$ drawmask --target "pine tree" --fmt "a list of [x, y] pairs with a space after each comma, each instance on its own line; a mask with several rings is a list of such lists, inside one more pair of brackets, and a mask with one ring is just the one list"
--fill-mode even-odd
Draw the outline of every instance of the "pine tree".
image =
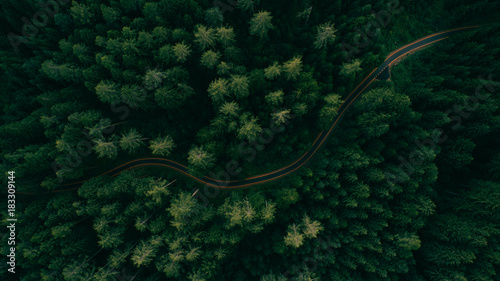
[[158, 60], [166, 64], [168, 64], [172, 61], [174, 60], [174, 56], [176, 56], [174, 53], [173, 47], [170, 45], [165, 45], [160, 48], [158, 52]]
[[166, 73], [163, 72], [156, 69], [152, 70], [148, 70], [144, 78], [144, 84], [145, 88], [149, 90], [153, 90], [159, 88], [166, 76]]
[[290, 109], [285, 109], [278, 111], [271, 114], [272, 119], [273, 121], [276, 126], [280, 126], [286, 123], [290, 118]]
[[215, 52], [211, 50], [208, 50], [203, 53], [200, 64], [208, 68], [212, 69], [219, 64], [219, 60], [221, 56], [222, 55], [218, 52]]
[[102, 102], [107, 103], [111, 103], [119, 101], [120, 99], [119, 89], [117, 84], [113, 82], [109, 81], [102, 81], [96, 86], [95, 90], [97, 95]]
[[262, 128], [257, 123], [258, 119], [254, 117], [250, 117], [248, 118], [243, 118], [242, 125], [238, 132], [238, 138], [242, 140], [244, 140], [253, 141], [257, 139], [258, 135], [262, 132]]
[[239, 0], [237, 3], [237, 7], [245, 11], [246, 11], [250, 9], [253, 11], [254, 9], [254, 5], [258, 5], [260, 1], [261, 0]]
[[102, 139], [94, 140], [95, 144], [94, 149], [98, 154], [99, 157], [102, 158], [106, 157], [112, 159], [116, 158], [118, 149], [114, 141], [106, 141]]
[[268, 104], [272, 106], [277, 106], [281, 104], [284, 100], [284, 94], [282, 90], [280, 88], [280, 90], [272, 92], [265, 96], [265, 99]]
[[232, 27], [220, 27], [216, 29], [216, 37], [217, 41], [221, 43], [222, 45], [226, 47], [230, 45], [234, 44], [235, 40], [235, 36], [234, 31]]
[[225, 102], [220, 108], [219, 112], [225, 115], [235, 117], [239, 116], [240, 109], [238, 104], [235, 102]]
[[216, 103], [220, 103], [224, 102], [226, 96], [228, 96], [229, 86], [229, 84], [227, 80], [223, 78], [219, 78], [219, 79], [212, 81], [209, 86], [208, 91], [209, 94], [212, 100]]
[[163, 137], [159, 137], [155, 139], [150, 141], [150, 146], [149, 146], [152, 152], [152, 154], [156, 155], [165, 156], [169, 156], [172, 151], [175, 147], [175, 143], [171, 137], [167, 135], [167, 136]]
[[121, 101], [127, 104], [132, 107], [137, 107], [142, 104], [146, 100], [146, 96], [145, 89], [137, 85], [133, 85], [127, 84], [128, 85], [123, 85], [120, 89], [120, 95]]
[[195, 94], [193, 89], [187, 85], [183, 84], [178, 84], [174, 87], [170, 86], [165, 86], [160, 88], [156, 90], [154, 94], [155, 100], [161, 107], [171, 111], [180, 110], [185, 101]]
[[217, 74], [220, 75], [220, 76], [229, 74], [232, 67], [231, 68], [231, 64], [229, 64], [223, 61], [221, 61], [217, 67]]
[[213, 48], [215, 47], [215, 43], [216, 35], [215, 30], [212, 28], [208, 28], [202, 25], [196, 25], [196, 30], [194, 34], [195, 39], [194, 42], [195, 42], [200, 46], [202, 50], [204, 50], [208, 47], [212, 47]]
[[112, 23], [118, 20], [119, 19], [120, 11], [114, 8], [106, 6], [107, 5], [101, 4], [100, 8], [104, 19], [105, 19], [106, 22], [111, 23]]
[[303, 232], [306, 238], [317, 238], [318, 233], [322, 230], [324, 229], [318, 221], [313, 221], [306, 215], [305, 215], [302, 222]]
[[141, 242], [134, 250], [130, 259], [131, 259], [132, 263], [137, 267], [146, 266], [155, 258], [156, 252], [156, 247], [146, 242], [142, 241]]
[[173, 46], [173, 52], [176, 58], [177, 62], [185, 62], [190, 54], [191, 53], [190, 46], [184, 43], [178, 43]]
[[205, 20], [209, 26], [218, 26], [223, 22], [224, 18], [222, 13], [219, 7], [214, 7], [207, 9], [205, 12]]
[[232, 75], [230, 81], [229, 87], [236, 97], [237, 98], [241, 99], [247, 97], [249, 94], [249, 78], [245, 76], [239, 75]]
[[296, 79], [299, 75], [301, 71], [302, 67], [302, 63], [300, 55], [299, 57], [295, 57], [292, 59], [288, 61], [283, 64], [283, 71], [288, 79]]
[[142, 135], [137, 132], [136, 129], [132, 128], [127, 133], [123, 134], [122, 135], [119, 144], [122, 149], [127, 151], [129, 153], [133, 153], [136, 149], [142, 145], [143, 145], [143, 140], [145, 140], [146, 139], [142, 138]]
[[270, 80], [272, 80], [279, 76], [281, 74], [282, 68], [279, 64], [278, 62], [274, 62], [273, 65], [271, 65], [265, 69], [264, 68], [265, 77]]
[[258, 36], [262, 39], [262, 38], [267, 37], [267, 34], [269, 30], [274, 28], [274, 27], [271, 22], [272, 18], [271, 13], [266, 11], [260, 11], [254, 15], [250, 22], [250, 34]]
[[85, 5], [74, 2], [73, 1], [71, 9], [70, 7], [70, 13], [74, 20], [79, 24], [85, 25], [91, 22], [93, 15], [93, 14], [89, 8], [89, 7], [85, 6]]
[[350, 63], [344, 63], [340, 72], [340, 74], [349, 77], [355, 77], [356, 73], [360, 72], [362, 69], [360, 68], [361, 62], [359, 59], [355, 59]]
[[324, 48], [334, 43], [336, 37], [335, 32], [336, 34], [336, 31], [333, 24], [329, 22], [318, 26], [317, 31], [316, 40], [314, 43], [316, 49], [319, 49]]
[[333, 120], [337, 113], [338, 108], [341, 106], [342, 102], [341, 98], [339, 95], [335, 94], [328, 94], [324, 99], [326, 103], [326, 104], [320, 111], [320, 125], [322, 129], [330, 128], [333, 124]]
[[292, 247], [297, 248], [298, 248], [303, 245], [304, 235], [300, 233], [299, 227], [295, 224], [293, 224], [288, 227], [288, 231], [287, 234], [284, 239], [285, 244]]
[[202, 146], [198, 146], [191, 149], [188, 154], [188, 163], [193, 166], [197, 168], [205, 169], [210, 168], [214, 165], [215, 161], [215, 159], [214, 155], [204, 150]]

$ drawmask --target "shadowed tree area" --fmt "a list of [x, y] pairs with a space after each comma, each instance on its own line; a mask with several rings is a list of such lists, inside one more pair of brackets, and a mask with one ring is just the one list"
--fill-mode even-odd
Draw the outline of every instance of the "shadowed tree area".
[[[7, 187], [10, 175], [16, 185], [16, 245], [7, 245], [9, 232], [2, 232], [1, 256], [9, 256], [15, 246], [16, 271], [13, 275], [3, 263], [0, 280], [175, 280], [198, 281], [221, 280], [301, 281], [338, 280], [354, 281], [377, 280], [485, 281], [498, 279], [500, 263], [500, 103], [499, 24], [492, 24], [500, 7], [497, 1], [423, 1], [391, 0], [378, 1], [140, 0], [24, 1], [4, 0], [0, 9], [1, 102], [0, 138], [2, 185]], [[207, 187], [174, 169], [144, 164], [111, 177], [101, 175], [137, 158], [167, 158], [184, 165], [191, 175], [225, 181], [235, 181], [284, 168], [305, 153], [323, 130], [330, 128], [341, 104], [371, 70], [379, 66], [392, 51], [423, 36], [480, 22], [486, 26], [458, 34], [408, 56], [391, 68], [391, 79], [373, 82], [348, 109], [320, 150], [303, 167], [281, 179], [243, 189], [230, 190]], [[63, 192], [64, 184], [86, 180], [79, 188]], [[7, 211], [1, 212], [3, 227], [9, 225]]]

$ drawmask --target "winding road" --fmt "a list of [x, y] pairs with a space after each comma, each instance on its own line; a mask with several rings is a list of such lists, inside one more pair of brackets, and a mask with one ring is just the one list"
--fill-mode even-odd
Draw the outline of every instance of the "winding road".
[[[214, 187], [228, 189], [249, 187], [253, 185], [260, 184], [283, 177], [295, 171], [309, 161], [309, 160], [324, 143], [344, 114], [357, 98], [371, 83], [378, 79], [385, 80], [390, 77], [390, 67], [409, 54], [439, 41], [443, 40], [456, 33], [471, 30], [479, 26], [469, 26], [440, 32], [424, 37], [408, 44], [390, 53], [382, 64], [371, 72], [349, 95], [338, 110], [333, 123], [328, 131], [322, 131], [312, 145], [310, 149], [297, 160], [289, 165], [274, 171], [240, 180], [234, 181], [224, 181], [210, 178], [205, 176], [201, 178], [189, 174], [187, 167], [174, 161], [163, 158], [145, 158], [134, 160], [119, 166], [103, 174], [113, 177], [125, 171], [136, 167], [145, 166], [163, 166], [175, 170], [184, 174], [203, 184]], [[62, 185], [64, 189], [47, 192], [48, 193], [65, 191], [78, 189], [84, 181]]]

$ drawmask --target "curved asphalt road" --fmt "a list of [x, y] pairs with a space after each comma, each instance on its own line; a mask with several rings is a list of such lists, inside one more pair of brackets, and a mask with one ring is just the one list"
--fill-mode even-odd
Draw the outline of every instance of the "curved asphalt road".
[[[213, 187], [222, 188], [242, 188], [263, 183], [283, 177], [297, 170], [309, 160], [323, 144], [346, 111], [361, 93], [374, 81], [378, 78], [388, 79], [390, 66], [397, 62], [406, 55], [432, 44], [442, 40], [456, 33], [473, 29], [479, 26], [470, 26], [436, 33], [422, 38], [406, 45], [390, 53], [384, 62], [367, 76], [345, 100], [338, 110], [333, 123], [329, 130], [321, 132], [316, 140], [308, 151], [295, 162], [278, 170], [237, 181], [223, 181], [206, 177], [201, 178], [195, 177], [189, 174], [185, 166], [171, 160], [160, 158], [145, 158], [132, 161], [119, 166], [103, 174], [104, 175], [115, 176], [129, 169], [141, 166], [164, 166], [178, 171], [202, 183]], [[64, 185], [64, 189], [49, 192], [57, 192], [71, 190], [79, 188], [83, 182], [77, 182]]]

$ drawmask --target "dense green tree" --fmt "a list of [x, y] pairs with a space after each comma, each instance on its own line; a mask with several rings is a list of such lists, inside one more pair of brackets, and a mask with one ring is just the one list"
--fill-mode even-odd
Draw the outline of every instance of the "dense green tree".
[[327, 95], [324, 99], [325, 101], [325, 105], [320, 111], [320, 122], [321, 122], [320, 126], [325, 129], [330, 127], [332, 126], [334, 117], [337, 115], [337, 112], [342, 103], [341, 97], [339, 95], [333, 94], [329, 94], [331, 95]]
[[238, 137], [239, 139], [252, 141], [256, 140], [258, 136], [262, 131], [262, 130], [261, 126], [257, 123], [258, 119], [247, 114], [248, 115], [243, 115], [241, 119], [241, 124], [242, 124], [238, 132]]
[[96, 140], [95, 139], [95, 144], [94, 149], [100, 158], [106, 157], [111, 159], [116, 158], [118, 149], [117, 148], [116, 143], [113, 141], [108, 141], [100, 139]]
[[255, 35], [261, 38], [267, 37], [268, 32], [269, 30], [274, 28], [273, 24], [271, 23], [272, 17], [270, 12], [266, 11], [260, 11], [254, 15], [250, 22], [250, 33], [251, 35]]
[[177, 61], [182, 63], [186, 61], [191, 52], [190, 46], [187, 44], [182, 43], [178, 43], [174, 45], [172, 49]]
[[166, 136], [164, 137], [160, 137], [150, 141], [150, 145], [149, 146], [151, 150], [152, 154], [157, 155], [165, 156], [169, 156], [175, 146], [175, 144], [173, 140], [170, 136]]
[[283, 63], [283, 71], [287, 78], [288, 79], [296, 79], [300, 73], [302, 69], [302, 64], [301, 57], [294, 57], [294, 58], [290, 60]]
[[207, 50], [202, 55], [200, 64], [208, 68], [212, 69], [219, 64], [219, 60], [221, 56], [219, 52], [215, 52], [211, 50]]
[[286, 245], [296, 248], [298, 248], [303, 245], [304, 236], [300, 231], [298, 226], [294, 224], [290, 225], [286, 236], [284, 239]]
[[232, 75], [230, 79], [229, 88], [237, 98], [241, 99], [247, 97], [249, 94], [249, 78], [245, 76], [239, 75]]
[[282, 69], [278, 62], [274, 62], [272, 66], [271, 64], [268, 68], [264, 69], [265, 74], [266, 78], [270, 80], [274, 79], [280, 75], [282, 70]]
[[217, 103], [221, 103], [224, 101], [225, 97], [229, 95], [229, 83], [226, 79], [220, 78], [219, 79], [212, 81], [209, 86], [208, 91], [209, 94], [212, 100]]
[[291, 118], [290, 113], [290, 109], [284, 109], [279, 111], [278, 111], [271, 114], [272, 118], [273, 121], [276, 126], [280, 126], [284, 124]]
[[163, 72], [156, 69], [152, 70], [148, 70], [144, 78], [144, 85], [146, 89], [151, 90], [159, 88], [163, 81], [166, 77], [166, 73]]
[[132, 153], [143, 144], [143, 140], [146, 138], [142, 138], [142, 135], [138, 133], [135, 129], [131, 128], [127, 133], [122, 134], [122, 135], [119, 141], [119, 146], [120, 144], [121, 149], [128, 151], [128, 153]]
[[207, 48], [208, 47], [214, 47], [216, 36], [216, 32], [217, 31], [212, 28], [208, 28], [202, 25], [198, 25], [195, 32], [194, 33], [195, 40], [194, 40], [203, 50]]
[[206, 169], [211, 168], [214, 164], [215, 160], [214, 155], [208, 152], [202, 147], [194, 147], [189, 151], [188, 156], [188, 161], [189, 165], [193, 167], [195, 169]]
[[220, 25], [223, 21], [224, 19], [223, 15], [221, 11], [218, 7], [214, 7], [207, 9], [205, 12], [205, 20], [209, 26], [216, 26]]
[[160, 88], [156, 90], [154, 94], [155, 100], [162, 108], [169, 110], [180, 110], [182, 105], [192, 96], [194, 95], [194, 90], [187, 85], [182, 84], [178, 84], [178, 85], [174, 87], [170, 86], [165, 86]]
[[316, 39], [314, 43], [315, 47], [315, 48], [319, 49], [324, 48], [334, 43], [336, 37], [335, 33], [336, 33], [334, 26], [335, 25], [330, 22], [326, 23], [318, 26], [317, 31]]
[[[114, 1], [2, 1], [0, 28], [8, 38], [0, 41], [0, 101], [0, 142], [2, 171], [15, 171], [15, 178], [8, 172], [0, 180], [4, 186], [15, 179], [16, 195], [16, 236], [16, 276], [1, 270], [0, 280], [272, 280], [492, 280], [498, 276], [499, 109], [498, 88], [498, 26], [486, 24], [458, 32], [391, 65], [391, 80], [374, 80], [346, 109], [320, 149], [297, 170], [289, 170], [310, 148], [322, 130], [329, 130], [342, 102], [372, 69], [378, 66], [392, 50], [439, 30], [494, 21], [499, 1], [440, 1], [429, 3], [316, 1], [281, 3], [269, 1], [126, 0]], [[200, 184], [192, 176], [217, 181], [238, 181], [282, 169], [284, 176], [277, 180], [235, 189], [219, 189]], [[171, 161], [186, 165], [189, 175], [157, 164]], [[0, 214], [7, 227], [7, 211]], [[9, 255], [9, 247], [2, 247], [2, 255]], [[165, 157], [169, 160], [144, 160]]]
[[227, 27], [218, 27], [216, 30], [216, 40], [222, 44], [223, 46], [227, 46], [231, 45], [235, 43], [235, 38], [234, 29], [231, 27], [225, 26]]
[[97, 95], [101, 101], [105, 103], [109, 103], [116, 102], [120, 100], [119, 86], [115, 83], [110, 81], [102, 81], [96, 86], [95, 90]]
[[284, 98], [284, 94], [282, 90], [277, 90], [279, 91], [272, 92], [267, 95], [266, 95], [265, 99], [267, 103], [273, 106], [275, 106], [279, 105], [283, 102]]

